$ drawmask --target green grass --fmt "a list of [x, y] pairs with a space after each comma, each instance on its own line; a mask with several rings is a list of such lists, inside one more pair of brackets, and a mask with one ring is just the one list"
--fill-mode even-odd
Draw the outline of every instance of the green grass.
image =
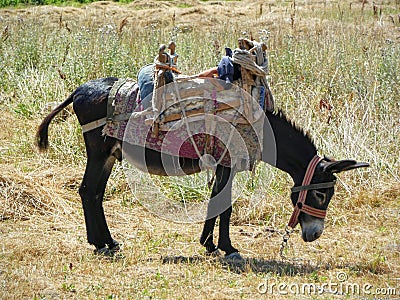
[[[81, 6], [82, 4], [86, 4], [96, 2], [95, 0], [76, 0], [72, 1], [54, 0], [0, 0], [0, 8], [17, 7], [19, 8], [32, 6], [43, 5], [72, 6]], [[178, 8], [189, 8], [193, 6], [193, 5], [186, 3], [179, 3], [175, 6]], [[113, 2], [126, 4], [134, 1], [132, 0], [113, 0]], [[237, 0], [223, 0], [226, 1], [239, 1]], [[209, 0], [201, 0], [206, 2]]]
[[[57, 5], [64, 6], [66, 1], [58, 0], [5, 0], [1, 0], [0, 3], [0, 8], [7, 8], [12, 7], [19, 8], [32, 6], [43, 5]], [[77, 4], [81, 5], [81, 4], [94, 2], [95, 1], [87, 0], [79, 0], [75, 1], [70, 1], [69, 4], [73, 6]]]

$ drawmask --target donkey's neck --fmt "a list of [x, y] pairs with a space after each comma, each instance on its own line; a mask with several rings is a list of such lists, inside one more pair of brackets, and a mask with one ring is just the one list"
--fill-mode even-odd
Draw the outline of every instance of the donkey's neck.
[[295, 184], [300, 184], [303, 178], [309, 162], [317, 153], [316, 147], [311, 140], [302, 130], [298, 128], [292, 123], [286, 119], [282, 112], [274, 113], [267, 112], [264, 123], [263, 146], [263, 152], [262, 159], [263, 161], [272, 165], [283, 171], [287, 172], [292, 178]]

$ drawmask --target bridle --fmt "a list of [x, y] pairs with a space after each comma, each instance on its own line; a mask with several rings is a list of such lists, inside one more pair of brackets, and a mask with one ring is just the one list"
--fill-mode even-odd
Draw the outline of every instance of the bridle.
[[291, 189], [292, 192], [300, 192], [296, 203], [294, 206], [294, 210], [289, 221], [288, 226], [293, 228], [299, 223], [298, 218], [301, 212], [303, 212], [309, 215], [319, 218], [324, 219], [326, 215], [326, 210], [322, 209], [318, 209], [305, 204], [306, 197], [308, 190], [313, 190], [323, 188], [329, 188], [335, 186], [335, 181], [325, 182], [313, 184], [310, 184], [314, 174], [315, 170], [318, 165], [323, 159], [321, 156], [315, 155], [310, 162], [308, 166], [301, 186], [296, 186]]

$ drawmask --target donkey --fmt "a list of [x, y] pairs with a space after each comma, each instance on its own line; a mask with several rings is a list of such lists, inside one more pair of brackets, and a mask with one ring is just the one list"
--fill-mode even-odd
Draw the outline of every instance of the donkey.
[[[291, 193], [291, 200], [295, 210], [288, 225], [293, 228], [300, 223], [302, 239], [306, 242], [314, 241], [321, 236], [324, 228], [324, 219], [327, 208], [334, 193], [335, 173], [368, 166], [369, 164], [352, 160], [335, 160], [317, 155], [317, 150], [310, 137], [288, 120], [281, 111], [274, 112], [264, 111], [269, 128], [264, 128], [263, 149], [261, 160], [289, 174], [295, 183]], [[95, 252], [109, 256], [120, 249], [119, 243], [112, 238], [105, 217], [102, 203], [108, 179], [115, 161], [120, 161], [126, 157], [122, 150], [123, 141], [114, 138], [102, 136], [102, 128], [98, 127], [83, 134], [86, 147], [87, 159], [86, 169], [79, 190], [84, 212], [88, 242], [95, 246]], [[201, 245], [205, 247], [207, 253], [213, 253], [219, 249], [229, 257], [240, 256], [237, 249], [232, 246], [229, 231], [231, 212], [232, 214], [231, 195], [232, 180], [236, 172], [229, 167], [217, 165], [212, 191], [208, 209], [212, 210], [214, 206], [227, 207], [220, 214], [206, 219], [200, 239]], [[118, 78], [110, 77], [90, 81], [80, 86], [62, 103], [44, 118], [37, 131], [37, 145], [41, 151], [48, 148], [48, 127], [53, 118], [71, 103], [80, 124], [84, 125], [105, 117], [107, 113], [107, 101], [110, 90]], [[173, 165], [179, 165], [186, 174], [193, 174], [201, 171], [199, 159], [192, 159], [166, 155], [151, 149], [129, 144], [128, 161], [151, 174], [162, 175], [171, 175], [165, 170], [166, 158]], [[273, 158], [268, 153], [268, 141], [275, 140], [277, 157]], [[214, 228], [218, 215], [220, 219], [218, 241], [216, 246], [213, 239]]]

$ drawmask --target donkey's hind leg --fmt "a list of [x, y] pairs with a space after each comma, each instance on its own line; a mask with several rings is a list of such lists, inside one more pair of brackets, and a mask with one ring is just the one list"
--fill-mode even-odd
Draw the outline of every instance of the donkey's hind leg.
[[107, 182], [112, 170], [116, 158], [114, 154], [115, 146], [118, 142], [114, 139], [108, 137], [105, 141], [99, 134], [100, 143], [89, 142], [90, 137], [85, 136], [85, 140], [87, 149], [87, 163], [85, 173], [79, 191], [82, 201], [86, 226], [88, 242], [96, 247], [96, 251], [107, 255], [114, 251], [119, 249], [119, 244], [112, 238], [109, 230], [107, 224], [102, 203]]

